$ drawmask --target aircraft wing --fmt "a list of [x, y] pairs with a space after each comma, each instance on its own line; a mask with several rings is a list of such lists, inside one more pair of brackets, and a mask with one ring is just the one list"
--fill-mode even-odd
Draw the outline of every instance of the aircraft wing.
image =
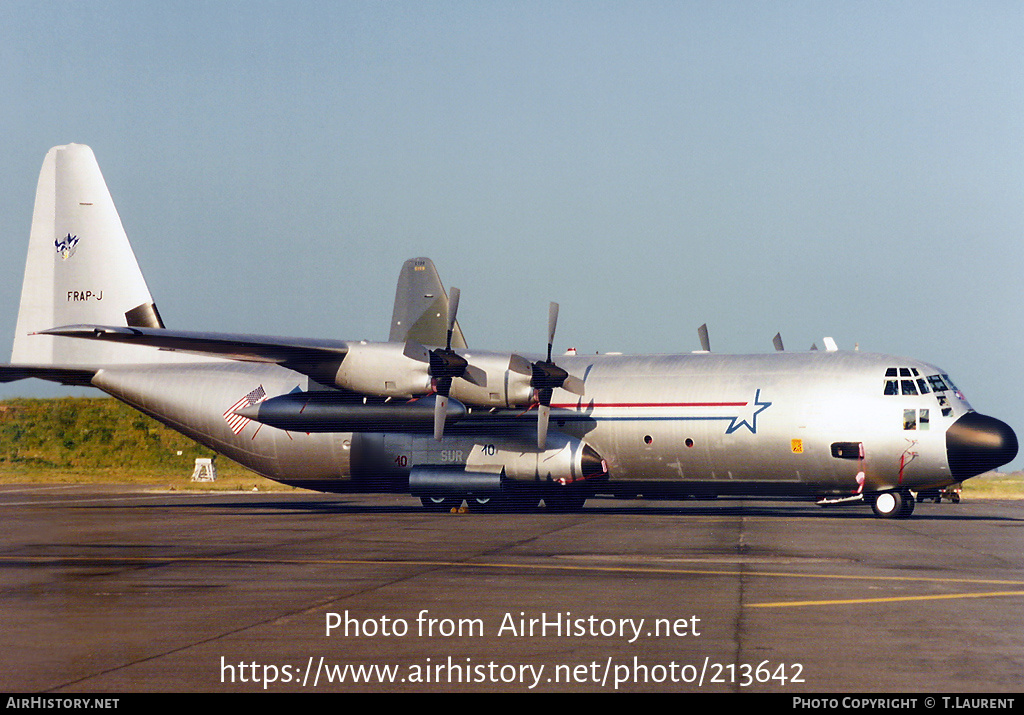
[[240, 334], [169, 330], [165, 329], [92, 325], [74, 325], [43, 330], [40, 334], [149, 346], [161, 349], [253, 362], [275, 363], [315, 377], [313, 373], [327, 364], [337, 365], [348, 351], [348, 343], [342, 341], [290, 338]]

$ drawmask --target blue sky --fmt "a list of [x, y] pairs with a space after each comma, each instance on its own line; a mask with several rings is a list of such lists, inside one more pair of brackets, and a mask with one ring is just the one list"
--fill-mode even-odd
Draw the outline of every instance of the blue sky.
[[[698, 348], [696, 326], [707, 321], [716, 352], [768, 352], [776, 330], [793, 350], [833, 335], [841, 347], [915, 356], [946, 368], [978, 410], [1004, 419], [1024, 435], [1020, 282], [1024, 263], [1024, 5], [1017, 2], [323, 3], [293, 2], [56, 3], [7, 1], [0, 31], [0, 140], [5, 158], [0, 177], [0, 237], [8, 259], [0, 264], [0, 335], [13, 336], [36, 178], [48, 147], [76, 141], [93, 147], [159, 308], [172, 327], [341, 338], [386, 339], [397, 270], [406, 257], [432, 256], [446, 284], [461, 287], [460, 321], [471, 346], [540, 351], [545, 341], [547, 301], [561, 302], [558, 343], [588, 351], [675, 352]], [[0, 397], [67, 393], [30, 380], [0, 388]]]

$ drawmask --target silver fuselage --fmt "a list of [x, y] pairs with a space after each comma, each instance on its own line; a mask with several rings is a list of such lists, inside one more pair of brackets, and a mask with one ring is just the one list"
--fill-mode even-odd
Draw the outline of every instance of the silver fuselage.
[[[592, 486], [595, 493], [666, 495], [713, 493], [809, 495], [839, 495], [898, 488], [919, 490], [953, 483], [946, 450], [946, 429], [972, 408], [950, 384], [944, 391], [898, 388], [901, 381], [927, 385], [929, 377], [943, 375], [939, 368], [913, 359], [856, 352], [813, 352], [758, 355], [693, 354], [642, 356], [607, 355], [559, 357], [558, 364], [586, 381], [585, 398], [556, 389], [546, 452], [536, 448], [536, 414], [533, 410], [471, 408], [468, 418], [450, 427], [440, 442], [430, 434], [413, 432], [302, 433], [249, 422], [236, 435], [224, 413], [242, 396], [261, 385], [268, 398], [312, 387], [308, 378], [275, 365], [220, 361], [186, 364], [110, 367], [99, 371], [92, 384], [268, 478], [327, 491], [404, 491], [412, 467], [431, 465], [504, 473], [512, 479], [550, 481], [558, 469], [544, 473], [544, 463], [568, 459], [580, 443], [590, 446], [606, 462], [608, 479]], [[887, 373], [896, 370], [896, 394], [887, 394]]]

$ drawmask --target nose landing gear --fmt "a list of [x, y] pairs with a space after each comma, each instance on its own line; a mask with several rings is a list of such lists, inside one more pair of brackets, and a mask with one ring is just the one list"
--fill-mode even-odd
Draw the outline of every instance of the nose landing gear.
[[916, 502], [912, 494], [907, 490], [900, 491], [894, 490], [876, 493], [871, 502], [874, 514], [881, 518], [907, 518], [913, 513]]

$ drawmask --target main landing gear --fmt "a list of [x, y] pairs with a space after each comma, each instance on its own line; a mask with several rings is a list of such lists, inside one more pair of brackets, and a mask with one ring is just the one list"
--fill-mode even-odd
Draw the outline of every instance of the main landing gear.
[[898, 490], [880, 492], [868, 498], [871, 502], [872, 508], [875, 515], [882, 518], [907, 518], [913, 513], [916, 501], [911, 493], [907, 490], [899, 491]]
[[526, 512], [536, 510], [540, 505], [542, 497], [548, 510], [561, 513], [579, 511], [583, 507], [587, 497], [587, 493], [559, 489], [546, 494], [530, 491], [515, 491], [492, 496], [421, 496], [421, 504], [426, 510], [436, 512], [449, 512], [460, 509], [464, 501], [471, 512]]

